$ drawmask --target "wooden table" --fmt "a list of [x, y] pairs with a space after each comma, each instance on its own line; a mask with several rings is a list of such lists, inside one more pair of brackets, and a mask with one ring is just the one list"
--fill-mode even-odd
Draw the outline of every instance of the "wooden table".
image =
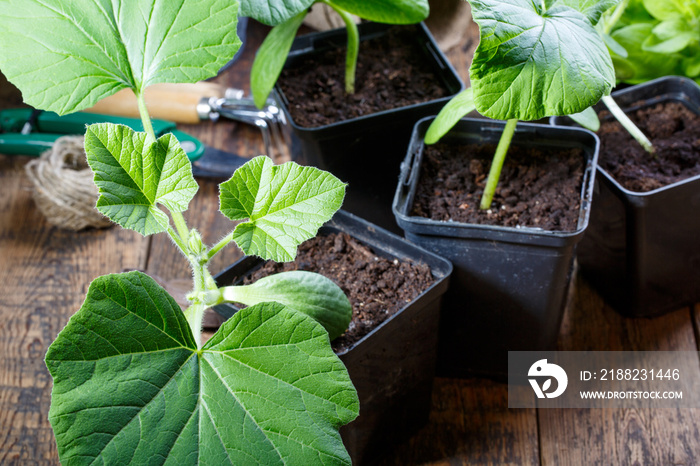
[[[47, 418], [52, 383], [43, 361], [47, 347], [81, 304], [90, 281], [99, 275], [131, 269], [142, 269], [172, 283], [189, 279], [188, 267], [165, 236], [146, 238], [117, 227], [73, 233], [48, 225], [31, 199], [31, 186], [22, 169], [29, 158], [0, 156], [0, 464], [58, 464], [53, 434]], [[545, 464], [550, 465], [579, 464], [700, 464], [700, 409], [507, 409], [507, 385], [481, 379], [440, 379], [436, 379], [430, 423], [406, 444], [401, 446], [382, 464]], [[583, 279], [577, 279], [573, 302], [566, 314], [559, 340], [560, 350], [698, 350], [700, 306], [685, 308], [656, 319], [625, 319], [608, 307]], [[263, 152], [262, 140], [256, 129], [224, 121], [182, 127], [210, 145], [252, 156]], [[218, 213], [217, 185], [212, 182], [200, 181], [200, 189], [187, 216], [188, 225], [198, 227], [209, 245], [231, 229], [231, 223]], [[267, 29], [251, 23], [247, 47], [240, 62], [216, 79], [223, 84], [247, 88], [247, 76], [255, 48], [265, 35]], [[475, 27], [465, 33], [462, 45], [447, 54], [464, 78], [478, 35]], [[211, 271], [217, 271], [240, 255], [233, 247], [217, 257]]]

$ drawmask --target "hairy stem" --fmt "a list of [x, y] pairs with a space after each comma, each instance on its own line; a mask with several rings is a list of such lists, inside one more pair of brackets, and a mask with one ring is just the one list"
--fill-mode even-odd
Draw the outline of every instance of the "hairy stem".
[[147, 142], [155, 142], [157, 138], [154, 131], [149, 113], [148, 113], [145, 101], [143, 92], [135, 92], [136, 94], [139, 112], [144, 130], [148, 134]]
[[184, 314], [190, 326], [198, 349], [201, 348], [201, 334], [204, 311], [207, 309], [207, 305], [200, 303], [195, 303], [188, 307], [184, 312]]
[[517, 119], [509, 119], [506, 124], [495, 153], [487, 180], [485, 189], [480, 202], [480, 209], [485, 210], [490, 208], [500, 176], [507, 152], [510, 146], [518, 121]]
[[354, 94], [355, 90], [355, 82], [357, 62], [359, 51], [359, 32], [357, 26], [352, 17], [348, 12], [335, 5], [330, 1], [323, 1], [328, 5], [341, 17], [345, 24], [347, 31], [347, 48], [346, 57], [345, 80], [345, 85], [346, 93], [350, 94]]
[[221, 250], [233, 240], [233, 231], [223, 238], [215, 245], [208, 251], [208, 259], [212, 258]]
[[629, 118], [617, 104], [613, 98], [609, 95], [603, 97], [602, 100], [612, 114], [618, 121], [641, 146], [650, 154], [655, 154], [655, 150], [651, 142], [633, 122]]
[[184, 255], [187, 255], [187, 246], [186, 244], [180, 236], [173, 228], [169, 226], [167, 230], [167, 232], [170, 237]]
[[172, 218], [178, 233], [183, 242], [187, 243], [189, 236], [189, 230], [183, 215], [179, 212], [170, 212]]

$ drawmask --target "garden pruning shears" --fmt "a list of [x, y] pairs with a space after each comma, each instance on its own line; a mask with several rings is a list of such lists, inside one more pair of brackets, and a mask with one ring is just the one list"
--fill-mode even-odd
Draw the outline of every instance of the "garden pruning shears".
[[[143, 131], [141, 119], [81, 112], [60, 116], [53, 112], [39, 111], [29, 108], [4, 110], [0, 111], [0, 154], [37, 156], [52, 147], [57, 138], [66, 135], [83, 135], [87, 125], [97, 123], [110, 123], [126, 125], [136, 131]], [[164, 120], [152, 120], [153, 129], [158, 137], [168, 133], [175, 135], [192, 163], [193, 174], [200, 177], [227, 178], [239, 167], [250, 159], [206, 146], [196, 138], [176, 129], [176, 123]]]

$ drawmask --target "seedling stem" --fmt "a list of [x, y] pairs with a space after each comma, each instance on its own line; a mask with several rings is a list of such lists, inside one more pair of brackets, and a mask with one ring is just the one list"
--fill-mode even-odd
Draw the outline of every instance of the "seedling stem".
[[507, 152], [510, 146], [518, 121], [517, 119], [509, 119], [506, 124], [495, 153], [487, 180], [484, 192], [481, 199], [480, 210], [487, 210], [490, 208], [500, 176]]
[[655, 150], [651, 142], [629, 118], [610, 95], [602, 96], [602, 100], [611, 113], [630, 134], [645, 150], [651, 154], [655, 154]]

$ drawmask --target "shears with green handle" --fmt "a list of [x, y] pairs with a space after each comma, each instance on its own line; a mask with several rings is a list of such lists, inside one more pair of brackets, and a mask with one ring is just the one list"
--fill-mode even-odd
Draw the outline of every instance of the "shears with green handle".
[[[137, 131], [143, 131], [141, 119], [80, 112], [61, 116], [51, 112], [38, 112], [28, 107], [27, 109], [12, 109], [0, 111], [0, 154], [38, 156], [52, 147], [57, 138], [66, 135], [83, 135], [87, 125], [97, 123], [110, 123], [126, 125]], [[196, 138], [177, 129], [174, 122], [156, 119], [152, 121], [154, 132], [159, 136], [169, 133], [174, 134], [193, 165], [194, 176], [218, 178], [227, 178], [240, 166], [250, 159], [206, 146]]]

